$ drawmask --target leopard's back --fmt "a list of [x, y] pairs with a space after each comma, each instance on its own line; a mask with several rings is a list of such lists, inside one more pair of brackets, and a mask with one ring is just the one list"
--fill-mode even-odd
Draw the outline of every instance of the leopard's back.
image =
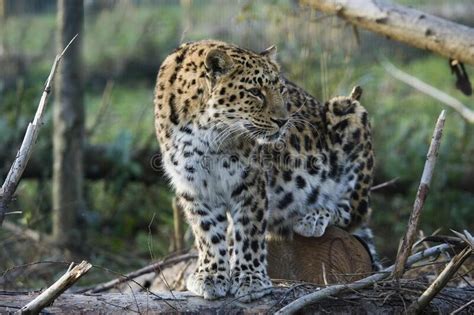
[[305, 236], [321, 236], [328, 225], [335, 225], [352, 231], [368, 220], [370, 213], [369, 201], [374, 162], [370, 126], [366, 109], [357, 100], [350, 97], [336, 97], [323, 104], [292, 83], [287, 82], [288, 93], [287, 108], [291, 114], [288, 129], [285, 136], [280, 142], [268, 149], [272, 157], [272, 166], [269, 171], [270, 231], [282, 235], [291, 235], [293, 231]]

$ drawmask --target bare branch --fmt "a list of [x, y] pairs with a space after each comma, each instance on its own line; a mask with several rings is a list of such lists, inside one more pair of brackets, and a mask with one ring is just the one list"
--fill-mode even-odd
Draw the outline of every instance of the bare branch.
[[49, 75], [47, 79], [33, 122], [29, 123], [23, 141], [14, 161], [0, 190], [0, 227], [3, 222], [9, 204], [14, 194], [31, 155], [33, 146], [36, 142], [40, 128], [43, 123], [43, 118], [44, 110], [51, 92], [52, 84], [59, 62], [69, 46], [77, 36], [77, 34], [69, 43], [61, 53], [57, 55], [53, 64]]
[[408, 74], [397, 68], [392, 64], [386, 61], [381, 64], [387, 72], [395, 78], [401, 81], [423, 93], [437, 100], [453, 109], [462, 116], [463, 119], [470, 123], [474, 123], [474, 111], [469, 108], [457, 99], [434, 87], [409, 74]]
[[361, 27], [415, 47], [426, 49], [444, 56], [455, 59], [465, 63], [474, 64], [474, 29], [410, 8], [395, 4], [387, 3], [375, 0], [301, 0], [301, 2], [307, 4], [313, 8], [329, 14], [336, 14], [354, 25]]
[[437, 121], [427, 156], [420, 183], [412, 211], [410, 216], [406, 233], [403, 239], [402, 245], [399, 249], [395, 263], [395, 269], [394, 267], [393, 277], [398, 280], [403, 275], [405, 268], [405, 264], [410, 253], [416, 236], [419, 220], [423, 206], [427, 196], [437, 157], [445, 121], [445, 111], [443, 110], [440, 114]]
[[45, 307], [49, 305], [59, 296], [66, 290], [70, 287], [85, 274], [88, 272], [92, 265], [86, 261], [82, 261], [79, 265], [69, 269], [65, 274], [52, 285], [44, 291], [32, 301], [20, 309], [22, 310], [18, 311], [22, 314], [37, 314]]
[[[348, 284], [333, 285], [315, 292], [305, 295], [282, 308], [274, 315], [293, 314], [304, 307], [317, 302], [326, 298], [332, 296], [351, 290], [356, 290], [364, 288], [389, 277], [395, 266], [394, 265], [385, 269], [378, 273], [352, 283]], [[446, 244], [442, 244], [422, 251], [410, 256], [406, 264], [410, 266], [425, 258], [438, 255], [445, 250], [449, 249], [450, 245]]]

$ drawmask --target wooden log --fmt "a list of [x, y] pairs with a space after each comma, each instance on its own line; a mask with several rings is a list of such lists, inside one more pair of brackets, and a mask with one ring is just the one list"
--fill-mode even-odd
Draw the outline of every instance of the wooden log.
[[[156, 314], [160, 313], [175, 314], [269, 314], [273, 313], [284, 305], [314, 290], [313, 288], [297, 286], [289, 288], [277, 288], [274, 293], [259, 300], [248, 304], [242, 303], [232, 297], [228, 297], [213, 301], [208, 301], [195, 296], [188, 292], [163, 293], [155, 295], [145, 292], [133, 293], [76, 294], [66, 293], [57, 298], [53, 305], [42, 310], [48, 314]], [[410, 295], [404, 295], [403, 300], [399, 297], [400, 287], [386, 288], [380, 287], [378, 291], [370, 289], [343, 295], [339, 298], [327, 299], [306, 307], [299, 314], [404, 314], [406, 303], [411, 300]], [[474, 296], [474, 289], [470, 288], [458, 289], [447, 288], [442, 291], [442, 297], [436, 297], [425, 311], [446, 314], [458, 308], [469, 301]], [[0, 314], [13, 313], [39, 294], [20, 293], [0, 291]], [[467, 314], [474, 312], [474, 305], [469, 305], [463, 311]]]

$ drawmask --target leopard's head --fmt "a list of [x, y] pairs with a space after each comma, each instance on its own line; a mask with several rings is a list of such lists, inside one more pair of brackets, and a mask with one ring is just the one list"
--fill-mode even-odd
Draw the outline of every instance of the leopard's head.
[[285, 86], [280, 76], [279, 67], [275, 60], [276, 48], [273, 46], [258, 54], [232, 46], [228, 49], [214, 48], [209, 50], [205, 58], [206, 77], [210, 93], [206, 106], [206, 114], [209, 124], [215, 124], [221, 126], [228, 131], [229, 137], [245, 135], [251, 137], [261, 143], [276, 141], [285, 131], [288, 118], [285, 102]]

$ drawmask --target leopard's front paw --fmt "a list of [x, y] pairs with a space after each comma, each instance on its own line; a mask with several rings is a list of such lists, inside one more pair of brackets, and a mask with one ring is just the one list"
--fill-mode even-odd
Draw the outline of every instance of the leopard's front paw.
[[226, 296], [229, 290], [230, 286], [230, 280], [223, 274], [210, 273], [200, 272], [197, 271], [188, 277], [186, 284], [187, 289], [195, 294], [203, 297], [203, 298], [211, 300]]
[[308, 213], [303, 217], [298, 219], [295, 223], [293, 227], [294, 232], [302, 236], [309, 237], [319, 237], [323, 235], [331, 219], [329, 212], [326, 210], [318, 210], [316, 211], [312, 211]]
[[254, 272], [235, 272], [232, 277], [232, 283], [230, 291], [236, 298], [239, 298], [239, 301], [245, 302], [249, 302], [258, 299], [271, 292], [272, 284], [270, 278], [265, 274], [261, 272], [252, 271]]

